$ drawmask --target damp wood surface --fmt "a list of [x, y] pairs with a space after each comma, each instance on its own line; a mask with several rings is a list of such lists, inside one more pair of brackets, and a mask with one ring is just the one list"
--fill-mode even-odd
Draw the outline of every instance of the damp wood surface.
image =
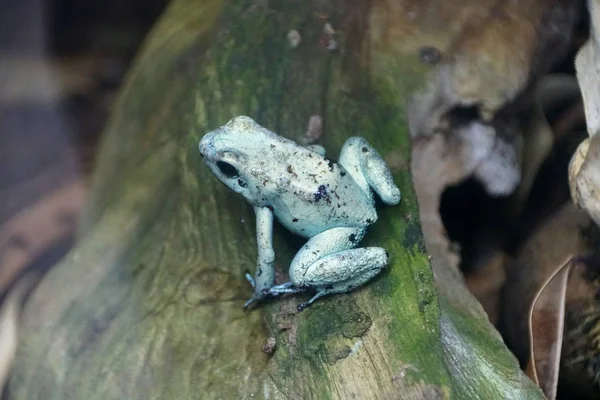
[[[488, 1], [472, 7], [457, 1], [460, 18], [441, 13], [439, 18], [430, 17], [437, 3], [402, 2], [404, 9], [383, 1], [207, 1], [175, 0], [149, 35], [114, 106], [97, 164], [90, 201], [79, 227], [77, 245], [60, 265], [49, 273], [25, 306], [20, 344], [9, 389], [11, 399], [331, 399], [544, 398], [523, 372], [455, 271], [437, 271], [439, 293], [421, 231], [417, 202], [409, 166], [411, 147], [405, 109], [414, 92], [423, 88], [431, 65], [423, 60], [422, 48], [434, 45], [442, 54], [455, 46], [461, 33], [460, 22], [485, 11]], [[238, 115], [248, 115], [276, 133], [298, 141], [305, 136], [311, 115], [321, 115], [323, 123], [320, 142], [334, 159], [346, 137], [363, 135], [389, 162], [404, 197], [398, 207], [381, 207], [378, 221], [369, 231], [363, 243], [385, 247], [392, 257], [388, 269], [367, 286], [352, 293], [324, 298], [301, 314], [294, 307], [307, 296], [293, 296], [264, 303], [260, 308], [246, 313], [241, 307], [251, 291], [243, 277], [244, 271], [254, 269], [256, 256], [255, 223], [251, 206], [218, 182], [199, 157], [197, 144], [202, 135]], [[291, 259], [303, 242], [275, 226], [276, 264], [282, 281]], [[292, 30], [299, 32], [300, 41], [290, 40]]]

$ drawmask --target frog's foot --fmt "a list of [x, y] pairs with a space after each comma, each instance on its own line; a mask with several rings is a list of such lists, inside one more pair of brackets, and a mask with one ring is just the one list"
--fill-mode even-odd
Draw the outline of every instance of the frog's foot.
[[[255, 292], [251, 298], [244, 304], [244, 310], [254, 303], [269, 297], [276, 297], [282, 294], [289, 293], [295, 293], [302, 292], [307, 290], [308, 288], [294, 287], [292, 281], [278, 285], [274, 286], [268, 289], [264, 289], [259, 293]], [[254, 280], [251, 275], [247, 274], [246, 277], [254, 288], [253, 284]]]
[[370, 193], [369, 188], [372, 188], [379, 196], [383, 202], [389, 205], [393, 205], [398, 204], [401, 198], [401, 194], [399, 189], [395, 184], [391, 173], [383, 158], [365, 139], [358, 137], [350, 137], [344, 144], [338, 161], [351, 176], [358, 185], [362, 187], [363, 191]]
[[[295, 287], [291, 281], [275, 286], [270, 289], [264, 289], [263, 294], [267, 295], [276, 296], [281, 294], [290, 293], [296, 293], [303, 292], [308, 290], [308, 288], [302, 287]], [[328, 290], [324, 290], [319, 292], [306, 302], [302, 303], [298, 306], [298, 311], [301, 312], [302, 311], [320, 297], [328, 294]]]
[[246, 271], [245, 273], [245, 277], [252, 287], [254, 289], [256, 288], [256, 284], [255, 280], [252, 275], [251, 275], [249, 271]]
[[245, 311], [246, 310], [252, 305], [267, 297], [268, 296], [264, 293], [264, 290], [259, 292], [257, 292], [256, 287], [256, 282], [252, 275], [247, 271], [246, 270], [245, 275], [245, 276], [247, 280], [253, 288], [254, 292], [250, 299], [246, 301], [243, 307]]
[[299, 313], [301, 312], [305, 309], [311, 305], [319, 298], [329, 293], [326, 291], [321, 291], [316, 294], [309, 300], [305, 302], [299, 304], [297, 308]]
[[293, 282], [289, 281], [279, 285], [274, 286], [268, 289], [265, 289], [261, 292], [266, 296], [276, 296], [287, 293], [297, 293], [302, 292], [307, 290], [307, 288], [294, 286]]
[[246, 310], [253, 304], [265, 297], [260, 297], [255, 294], [253, 294], [253, 295], [249, 300], [245, 302], [243, 307], [245, 311]]

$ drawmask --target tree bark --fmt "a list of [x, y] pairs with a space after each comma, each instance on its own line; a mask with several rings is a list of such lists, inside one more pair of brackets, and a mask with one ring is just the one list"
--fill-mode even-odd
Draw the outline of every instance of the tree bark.
[[[406, 116], [407, 103], [417, 89], [424, 87], [433, 60], [422, 49], [433, 44], [445, 50], [459, 34], [458, 25], [469, 20], [471, 11], [453, 15], [442, 0], [425, 6], [361, 0], [346, 2], [335, 0], [265, 1], [174, 0], [147, 40], [116, 103], [99, 158], [91, 201], [80, 226], [78, 245], [58, 267], [51, 271], [26, 305], [20, 345], [10, 388], [12, 399], [323, 399], [461, 399], [544, 398], [526, 377], [456, 273], [435, 271], [441, 291], [437, 290], [423, 239], [410, 168], [411, 144]], [[385, 156], [404, 195], [400, 206], [380, 208], [378, 222], [368, 231], [364, 244], [385, 247], [393, 258], [389, 269], [367, 286], [352, 293], [324, 298], [301, 314], [294, 307], [307, 296], [294, 296], [266, 302], [259, 309], [244, 313], [241, 306], [251, 292], [242, 275], [255, 267], [256, 251], [253, 210], [245, 200], [220, 184], [203, 164], [196, 147], [203, 134], [238, 115], [249, 115], [270, 130], [297, 141], [304, 137], [311, 114], [323, 116], [322, 143], [333, 159], [348, 136], [362, 135]], [[278, 270], [283, 275], [302, 242], [277, 225], [275, 243]], [[271, 336], [277, 346], [269, 356], [261, 350]], [[287, 37], [293, 29], [302, 36], [297, 47]], [[437, 7], [440, 16], [422, 17]]]

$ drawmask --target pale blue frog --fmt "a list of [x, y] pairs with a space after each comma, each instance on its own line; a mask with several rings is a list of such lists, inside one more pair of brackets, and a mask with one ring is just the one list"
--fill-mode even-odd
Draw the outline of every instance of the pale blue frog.
[[[389, 255], [382, 247], [356, 248], [366, 232], [366, 228], [377, 220], [373, 190], [385, 204], [394, 205], [399, 203], [401, 195], [385, 162], [378, 152], [361, 137], [350, 137], [344, 144], [337, 163], [325, 158], [325, 148], [317, 145], [305, 147], [279, 136], [259, 125], [250, 117], [238, 116], [223, 126], [206, 134], [199, 143], [200, 153], [216, 177], [228, 187], [244, 196], [254, 208], [256, 216], [258, 256], [255, 278], [247, 274], [247, 278], [255, 290], [245, 307], [268, 296], [313, 290], [317, 293], [308, 301], [299, 305], [297, 309], [302, 310], [320, 297], [329, 294], [348, 292], [368, 282], [388, 264]], [[289, 282], [274, 286], [274, 265], [275, 255], [272, 243], [274, 216], [290, 231], [310, 240], [298, 251], [289, 267]]]

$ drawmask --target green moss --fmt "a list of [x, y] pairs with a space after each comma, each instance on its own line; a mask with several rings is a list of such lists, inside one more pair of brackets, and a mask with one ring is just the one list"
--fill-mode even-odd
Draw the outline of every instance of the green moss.
[[311, 365], [319, 371], [323, 359], [328, 360], [332, 357], [330, 353], [338, 353], [337, 339], [360, 337], [367, 331], [371, 324], [371, 319], [364, 313], [360, 311], [358, 305], [351, 299], [336, 297], [330, 299], [320, 305], [316, 305], [307, 311], [306, 317], [297, 322], [299, 339], [298, 350], [306, 357], [312, 361]]
[[[528, 399], [544, 399], [541, 390], [515, 367], [516, 363], [514, 356], [507, 351], [497, 332], [482, 324], [478, 324], [475, 318], [467, 312], [459, 309], [446, 300], [442, 299], [443, 315], [441, 321], [443, 343], [446, 363], [454, 379], [453, 385], [455, 393], [461, 398], [473, 398], [477, 396], [481, 398], [521, 398], [523, 388], [528, 390]], [[483, 373], [474, 373], [472, 365], [477, 365]]]
[[405, 248], [413, 250], [417, 254], [422, 254], [426, 253], [425, 244], [423, 239], [423, 235], [420, 224], [413, 220], [407, 223], [404, 236], [403, 245]]

